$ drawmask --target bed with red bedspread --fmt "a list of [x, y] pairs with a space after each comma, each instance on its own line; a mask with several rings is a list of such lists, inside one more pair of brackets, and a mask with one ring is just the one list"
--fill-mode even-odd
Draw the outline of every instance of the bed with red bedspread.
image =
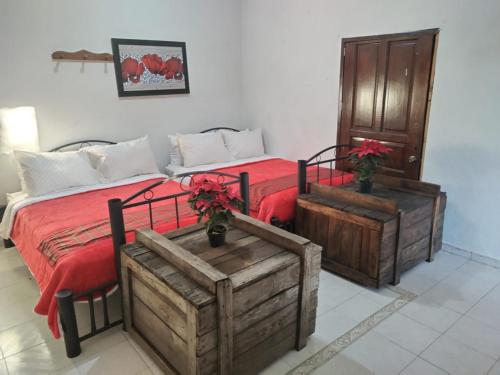
[[[269, 224], [273, 218], [283, 222], [287, 222], [293, 220], [295, 213], [295, 205], [298, 192], [297, 181], [298, 180], [297, 173], [298, 169], [297, 162], [278, 158], [271, 158], [271, 159], [240, 164], [239, 165], [216, 169], [215, 171], [238, 175], [240, 173], [245, 172], [249, 173], [250, 196], [250, 215]], [[353, 178], [353, 174], [327, 168], [308, 168], [308, 182], [318, 182], [323, 184], [338, 185], [351, 182]]]
[[[37, 313], [48, 316], [48, 323], [55, 337], [60, 337], [57, 315], [57, 302], [54, 294], [61, 289], [69, 289], [76, 293], [81, 293], [96, 287], [116, 280], [116, 275], [107, 203], [109, 199], [116, 198], [124, 199], [159, 180], [159, 178], [151, 178], [143, 181], [102, 189], [88, 191], [33, 203], [19, 209], [15, 215], [10, 236], [40, 287], [41, 297], [34, 309]], [[217, 169], [217, 171], [235, 175], [248, 171], [250, 183], [250, 212], [251, 216], [269, 223], [273, 217], [283, 222], [292, 220], [294, 216], [297, 191], [297, 163], [279, 158], [274, 158]], [[154, 207], [155, 229], [159, 232], [167, 232], [179, 226], [189, 225], [196, 222], [196, 217], [186, 203], [187, 195], [180, 198], [180, 220], [177, 224], [174, 203], [170, 200], [157, 203]], [[309, 180], [334, 185], [351, 182], [352, 178], [351, 174], [320, 168], [319, 172], [313, 168], [309, 172]], [[149, 226], [148, 216], [143, 205], [126, 211], [125, 218], [127, 233], [127, 241], [132, 241], [133, 229]], [[158, 196], [168, 195], [186, 191], [186, 187], [175, 181], [170, 181], [159, 186], [155, 192]]]
[[[57, 315], [57, 302], [54, 294], [61, 289], [70, 289], [77, 294], [116, 280], [114, 257], [109, 220], [107, 200], [114, 198], [124, 199], [155, 182], [161, 180], [157, 178], [134, 183], [80, 193], [42, 201], [20, 208], [15, 215], [10, 236], [31, 272], [39, 285], [41, 295], [34, 311], [42, 315], [48, 315], [48, 323], [55, 337], [60, 337]], [[155, 224], [154, 229], [160, 232], [168, 232], [178, 227], [173, 200], [157, 202], [154, 207]], [[124, 216], [128, 241], [133, 241], [134, 229], [149, 226], [149, 217], [143, 205], [125, 211]], [[180, 226], [190, 225], [196, 222], [196, 218], [186, 202], [187, 196], [179, 197]], [[178, 182], [169, 181], [155, 188], [155, 196], [169, 195], [185, 191]]]

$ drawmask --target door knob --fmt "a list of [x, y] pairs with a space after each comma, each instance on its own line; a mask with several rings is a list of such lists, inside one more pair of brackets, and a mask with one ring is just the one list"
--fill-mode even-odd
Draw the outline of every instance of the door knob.
[[408, 161], [411, 165], [411, 163], [415, 163], [417, 161], [417, 157], [415, 155], [411, 155], [410, 157], [409, 155]]

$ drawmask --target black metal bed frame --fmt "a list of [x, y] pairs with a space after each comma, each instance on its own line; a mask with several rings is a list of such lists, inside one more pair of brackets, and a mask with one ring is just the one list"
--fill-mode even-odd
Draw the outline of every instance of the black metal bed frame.
[[[330, 182], [330, 186], [332, 183], [334, 170], [338, 169], [342, 171], [342, 183], [344, 183], [343, 176], [344, 178], [344, 160], [348, 159], [347, 151], [353, 147], [350, 145], [333, 145], [322, 150], [315, 154], [307, 160], [298, 160], [298, 194], [306, 194], [308, 191], [307, 168], [316, 167], [316, 182], [320, 182], [320, 165], [325, 164], [329, 164], [330, 176], [329, 174]], [[328, 152], [332, 152], [333, 156], [326, 159], [327, 160], [322, 160], [322, 156]], [[340, 162], [340, 168], [338, 168], [337, 162]]]
[[111, 145], [116, 144], [116, 142], [100, 140], [84, 140], [82, 141], [77, 141], [68, 143], [49, 150], [49, 152], [59, 152], [66, 151], [64, 150], [75, 146], [79, 146], [75, 148], [77, 149], [82, 149], [80, 148], [91, 146], [95, 144]]
[[[153, 189], [169, 180], [180, 178], [182, 187], [182, 179], [200, 174], [207, 175], [216, 175], [218, 179], [233, 178], [227, 182], [223, 181], [223, 185], [240, 184], [240, 193], [243, 200], [243, 213], [248, 214], [249, 210], [249, 180], [247, 172], [236, 176], [219, 172], [204, 171], [202, 172], [190, 172], [157, 182], [141, 190], [123, 201], [119, 199], [113, 199], [108, 202], [117, 280], [113, 281], [79, 293], [75, 293], [68, 289], [59, 290], [55, 296], [57, 301], [60, 321], [62, 327], [67, 357], [72, 358], [78, 356], [81, 352], [81, 342], [123, 323], [123, 318], [112, 321], [110, 319], [108, 301], [108, 293], [115, 288], [120, 288], [121, 261], [119, 255], [120, 246], [125, 242], [125, 232], [123, 216], [123, 209], [144, 205], [148, 206], [150, 227], [153, 228], [153, 203], [169, 199], [174, 199], [177, 228], [180, 224], [178, 200], [181, 196], [190, 194], [190, 190], [155, 198]], [[90, 332], [80, 336], [78, 332], [78, 326], [74, 305], [76, 301], [83, 301], [88, 303], [89, 309]], [[83, 140], [68, 143], [50, 150], [50, 152], [61, 152], [74, 149], [79, 149], [97, 144], [109, 145], [116, 144], [115, 142], [100, 140]], [[102, 302], [103, 326], [97, 327], [96, 319], [95, 300], [100, 298]], [[236, 129], [225, 127], [206, 129], [202, 133], [224, 129], [225, 130], [240, 131]], [[4, 241], [6, 247], [14, 247], [14, 243], [9, 239]], [[143, 195], [144, 200], [139, 202], [130, 202]]]
[[[225, 173], [212, 171], [201, 171], [199, 172], [191, 172], [182, 174], [156, 182], [140, 190], [124, 200], [118, 198], [109, 200], [108, 204], [116, 273], [117, 277], [115, 281], [110, 282], [79, 294], [75, 294], [70, 290], [62, 290], [56, 293], [60, 319], [62, 325], [67, 355], [70, 358], [78, 356], [81, 352], [81, 342], [111, 328], [124, 323], [122, 318], [111, 322], [109, 316], [106, 293], [110, 288], [116, 286], [121, 289], [121, 261], [120, 252], [121, 246], [125, 244], [126, 230], [124, 222], [124, 210], [131, 208], [146, 205], [149, 218], [150, 229], [154, 229], [153, 214], [153, 204], [164, 200], [174, 200], [176, 216], [176, 227], [180, 228], [179, 198], [191, 194], [190, 188], [178, 193], [158, 197], [154, 197], [154, 188], [174, 179], [181, 179], [180, 187], [185, 186], [181, 181], [189, 177], [194, 178], [198, 175], [214, 175], [224, 186], [239, 184], [240, 194], [243, 201], [242, 213], [249, 214], [249, 179], [246, 171], [237, 176]], [[74, 304], [80, 298], [85, 298], [89, 304], [91, 331], [83, 336], [79, 336]], [[95, 319], [94, 300], [97, 294], [102, 298], [104, 322], [102, 327], [97, 328]], [[143, 200], [136, 202], [132, 202], [141, 196]], [[123, 304], [122, 307], [122, 317], [123, 317]], [[231, 179], [226, 182], [226, 178]]]
[[199, 132], [202, 133], [206, 133], [221, 130], [227, 130], [236, 132], [240, 132], [240, 130], [229, 127], [216, 127], [208, 129]]

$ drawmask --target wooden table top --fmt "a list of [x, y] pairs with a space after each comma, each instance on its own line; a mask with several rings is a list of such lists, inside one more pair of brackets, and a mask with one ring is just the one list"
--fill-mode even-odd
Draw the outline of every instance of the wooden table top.
[[[394, 201], [400, 210], [407, 212], [415, 210], [423, 207], [432, 206], [434, 201], [433, 197], [420, 194], [410, 191], [406, 191], [389, 187], [379, 184], [374, 184], [372, 192], [368, 194], [362, 194], [357, 192], [359, 188], [357, 184], [352, 183], [331, 188], [333, 189], [339, 189], [355, 193], [360, 198], [371, 196], [381, 199]], [[387, 222], [394, 219], [396, 215], [378, 210], [364, 207], [361, 203], [354, 198], [348, 201], [314, 194], [304, 194], [299, 196], [299, 199], [303, 199], [310, 202], [319, 204], [353, 214], [371, 219], [377, 220], [383, 222]]]
[[[233, 284], [233, 290], [237, 291], [246, 285], [288, 266], [300, 262], [300, 257], [296, 254], [240, 229], [229, 225], [225, 245], [215, 248], [210, 247], [205, 229], [202, 225], [195, 225], [167, 233], [163, 236], [197, 256], [211, 265], [219, 271], [229, 276]], [[125, 254], [134, 259], [176, 291], [198, 308], [216, 301], [214, 296], [171, 265], [156, 253], [141, 244], [134, 243], [123, 247]]]

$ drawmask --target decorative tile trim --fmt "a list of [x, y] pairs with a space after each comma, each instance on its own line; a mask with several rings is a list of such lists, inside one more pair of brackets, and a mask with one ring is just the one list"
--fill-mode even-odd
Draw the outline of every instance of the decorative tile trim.
[[377, 325], [417, 297], [417, 295], [413, 293], [396, 286], [388, 286], [388, 288], [400, 296], [373, 314], [350, 330], [327, 345], [322, 349], [288, 372], [287, 375], [304, 375], [309, 374], [323, 365], [330, 360], [336, 355], [345, 349]]

